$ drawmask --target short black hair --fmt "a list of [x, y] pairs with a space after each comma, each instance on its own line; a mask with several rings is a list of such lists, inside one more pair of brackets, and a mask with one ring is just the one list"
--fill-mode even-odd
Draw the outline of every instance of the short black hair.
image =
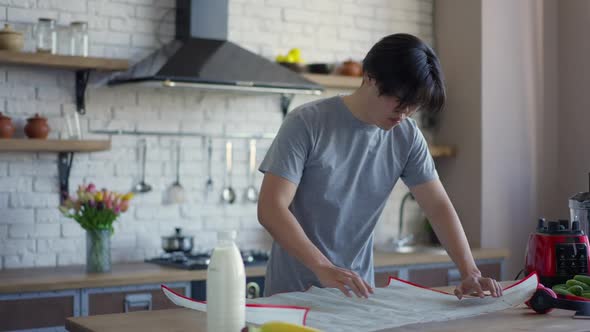
[[438, 59], [432, 48], [418, 38], [409, 34], [399, 33], [384, 37], [371, 48], [363, 61], [363, 70], [370, 78], [374, 79], [379, 90], [379, 95], [394, 96], [400, 100], [400, 109], [408, 106], [416, 107], [429, 112], [439, 112], [445, 104], [446, 96], [443, 73]]

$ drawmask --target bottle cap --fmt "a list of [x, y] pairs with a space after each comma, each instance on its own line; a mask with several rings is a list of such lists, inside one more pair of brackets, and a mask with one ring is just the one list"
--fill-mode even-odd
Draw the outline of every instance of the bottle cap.
[[218, 234], [218, 241], [235, 241], [236, 237], [236, 231], [234, 230], [226, 230], [222, 231], [219, 231]]

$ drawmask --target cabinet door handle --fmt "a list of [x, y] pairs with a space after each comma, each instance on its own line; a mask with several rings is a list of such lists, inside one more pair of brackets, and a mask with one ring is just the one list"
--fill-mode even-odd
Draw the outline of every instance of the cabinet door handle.
[[138, 307], [142, 307], [148, 310], [152, 310], [152, 294], [148, 293], [141, 294], [129, 294], [125, 296], [124, 307], [125, 305], [125, 312], [129, 312], [130, 308]]
[[248, 282], [246, 286], [246, 296], [247, 298], [252, 299], [260, 297], [260, 286], [255, 282]]

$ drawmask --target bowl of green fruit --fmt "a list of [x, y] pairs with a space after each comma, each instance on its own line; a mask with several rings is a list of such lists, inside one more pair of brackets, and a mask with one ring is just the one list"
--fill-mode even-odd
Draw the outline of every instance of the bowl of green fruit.
[[573, 300], [584, 301], [590, 301], [590, 276], [584, 275], [576, 275], [571, 279], [567, 280], [565, 284], [558, 284], [553, 286], [552, 290], [560, 297]]

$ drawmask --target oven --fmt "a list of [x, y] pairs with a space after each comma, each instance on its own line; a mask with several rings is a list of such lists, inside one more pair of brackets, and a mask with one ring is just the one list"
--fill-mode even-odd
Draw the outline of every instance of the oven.
[[[246, 298], [251, 299], [261, 297], [263, 296], [264, 288], [264, 276], [257, 277], [247, 277], [245, 286], [246, 288]], [[200, 280], [191, 282], [191, 297], [196, 300], [201, 301], [206, 301], [206, 280]]]

